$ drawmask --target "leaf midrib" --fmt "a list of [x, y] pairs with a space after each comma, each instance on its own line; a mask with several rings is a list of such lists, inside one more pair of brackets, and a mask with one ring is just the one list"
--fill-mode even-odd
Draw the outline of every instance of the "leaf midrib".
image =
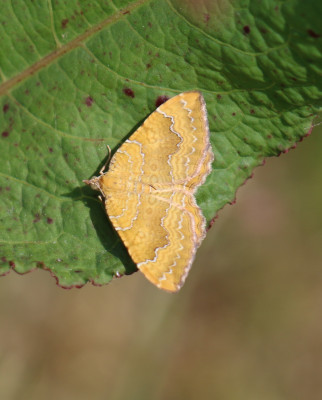
[[122, 19], [129, 13], [152, 0], [139, 0], [126, 7], [116, 12], [116, 13], [87, 30], [68, 43], [55, 50], [12, 78], [0, 85], [0, 96], [7, 94], [15, 86], [49, 65], [62, 56], [81, 46], [84, 41], [107, 26], [115, 23]]

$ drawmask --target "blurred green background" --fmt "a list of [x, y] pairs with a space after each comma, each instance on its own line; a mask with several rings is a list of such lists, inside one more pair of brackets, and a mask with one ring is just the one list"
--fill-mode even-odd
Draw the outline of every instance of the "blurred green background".
[[10, 400], [31, 399], [58, 399], [62, 400], [105, 399], [113, 400], [210, 399], [231, 400], [322, 399], [322, 126], [317, 126], [311, 135], [286, 155], [267, 160], [266, 166], [255, 169], [254, 177], [238, 190], [236, 204], [223, 209], [197, 254], [195, 262], [184, 287], [177, 295], [163, 293], [153, 286], [139, 273], [116, 280], [104, 287], [85, 286], [81, 289], [63, 290], [56, 286], [49, 273], [41, 270], [22, 276], [12, 273], [0, 280], [0, 399]]

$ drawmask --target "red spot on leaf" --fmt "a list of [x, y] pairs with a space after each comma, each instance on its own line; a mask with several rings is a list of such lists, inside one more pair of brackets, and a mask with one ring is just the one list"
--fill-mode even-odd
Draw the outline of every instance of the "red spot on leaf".
[[10, 191], [12, 189], [8, 186], [6, 187], [5, 188], [6, 191]]
[[11, 268], [15, 268], [15, 264], [14, 261], [10, 260], [12, 261], [9, 261], [9, 265]]
[[147, 69], [151, 68], [151, 64], [149, 63], [147, 64], [146, 65]]
[[9, 132], [7, 131], [3, 131], [2, 133], [2, 137], [4, 137], [4, 138], [9, 136]]
[[158, 97], [155, 102], [156, 107], [158, 107], [169, 99], [169, 97], [165, 95], [162, 95]]
[[47, 219], [47, 223], [50, 224], [54, 223], [53, 222], [53, 219], [49, 217]]
[[67, 25], [69, 22], [69, 20], [68, 19], [64, 19], [61, 21], [61, 25], [62, 29], [65, 29]]
[[219, 94], [216, 96], [218, 100], [219, 100], [223, 97]]
[[49, 147], [48, 149], [51, 154], [53, 152], [53, 148]]
[[249, 34], [250, 32], [250, 27], [247, 25], [243, 27], [243, 30], [245, 34]]
[[92, 97], [90, 96], [88, 96], [85, 101], [85, 104], [89, 107], [91, 107], [94, 101]]
[[9, 109], [9, 104], [4, 104], [3, 108], [3, 112], [6, 113]]
[[210, 222], [207, 228], [207, 232], [209, 231], [214, 224], [216, 219], [218, 218], [218, 214], [216, 215], [215, 216]]
[[130, 11], [126, 10], [128, 11], [122, 11], [122, 14], [125, 15], [130, 13]]
[[308, 29], [307, 32], [311, 37], [316, 38], [320, 38], [320, 34], [318, 34], [314, 31], [310, 29]]
[[134, 98], [135, 96], [135, 95], [134, 91], [130, 88], [124, 88], [123, 91], [124, 94], [129, 97]]
[[1, 261], [4, 263], [8, 261], [7, 260], [6, 257], [2, 256], [4, 257], [1, 257]]
[[210, 16], [208, 13], [205, 13], [204, 16], [204, 22], [207, 24], [209, 22]]
[[251, 109], [250, 112], [251, 114], [255, 114], [255, 110], [253, 109]]

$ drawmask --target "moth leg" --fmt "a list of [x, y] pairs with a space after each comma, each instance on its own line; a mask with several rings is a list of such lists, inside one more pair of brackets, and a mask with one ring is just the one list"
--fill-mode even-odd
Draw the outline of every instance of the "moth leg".
[[111, 157], [111, 150], [109, 146], [110, 145], [107, 145], [108, 155], [107, 161], [105, 163], [101, 169], [99, 173], [101, 174], [99, 175], [103, 175], [106, 168], [110, 161]]
[[99, 195], [98, 198], [103, 205], [105, 204], [105, 201], [101, 195]]

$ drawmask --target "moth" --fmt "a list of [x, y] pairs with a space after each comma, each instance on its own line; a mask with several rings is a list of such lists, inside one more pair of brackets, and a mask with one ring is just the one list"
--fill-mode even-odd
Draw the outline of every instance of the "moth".
[[188, 91], [175, 96], [158, 107], [131, 136], [119, 148], [110, 160], [108, 171], [103, 166], [99, 176], [84, 181], [94, 189], [100, 191], [108, 217], [124, 244], [137, 267], [145, 276], [150, 281], [158, 287], [169, 292], [176, 292], [182, 287], [194, 259], [197, 249], [206, 235], [206, 221], [195, 199], [195, 194], [198, 187], [203, 184], [211, 170], [214, 157], [210, 143], [206, 106], [202, 94], [197, 91]]

